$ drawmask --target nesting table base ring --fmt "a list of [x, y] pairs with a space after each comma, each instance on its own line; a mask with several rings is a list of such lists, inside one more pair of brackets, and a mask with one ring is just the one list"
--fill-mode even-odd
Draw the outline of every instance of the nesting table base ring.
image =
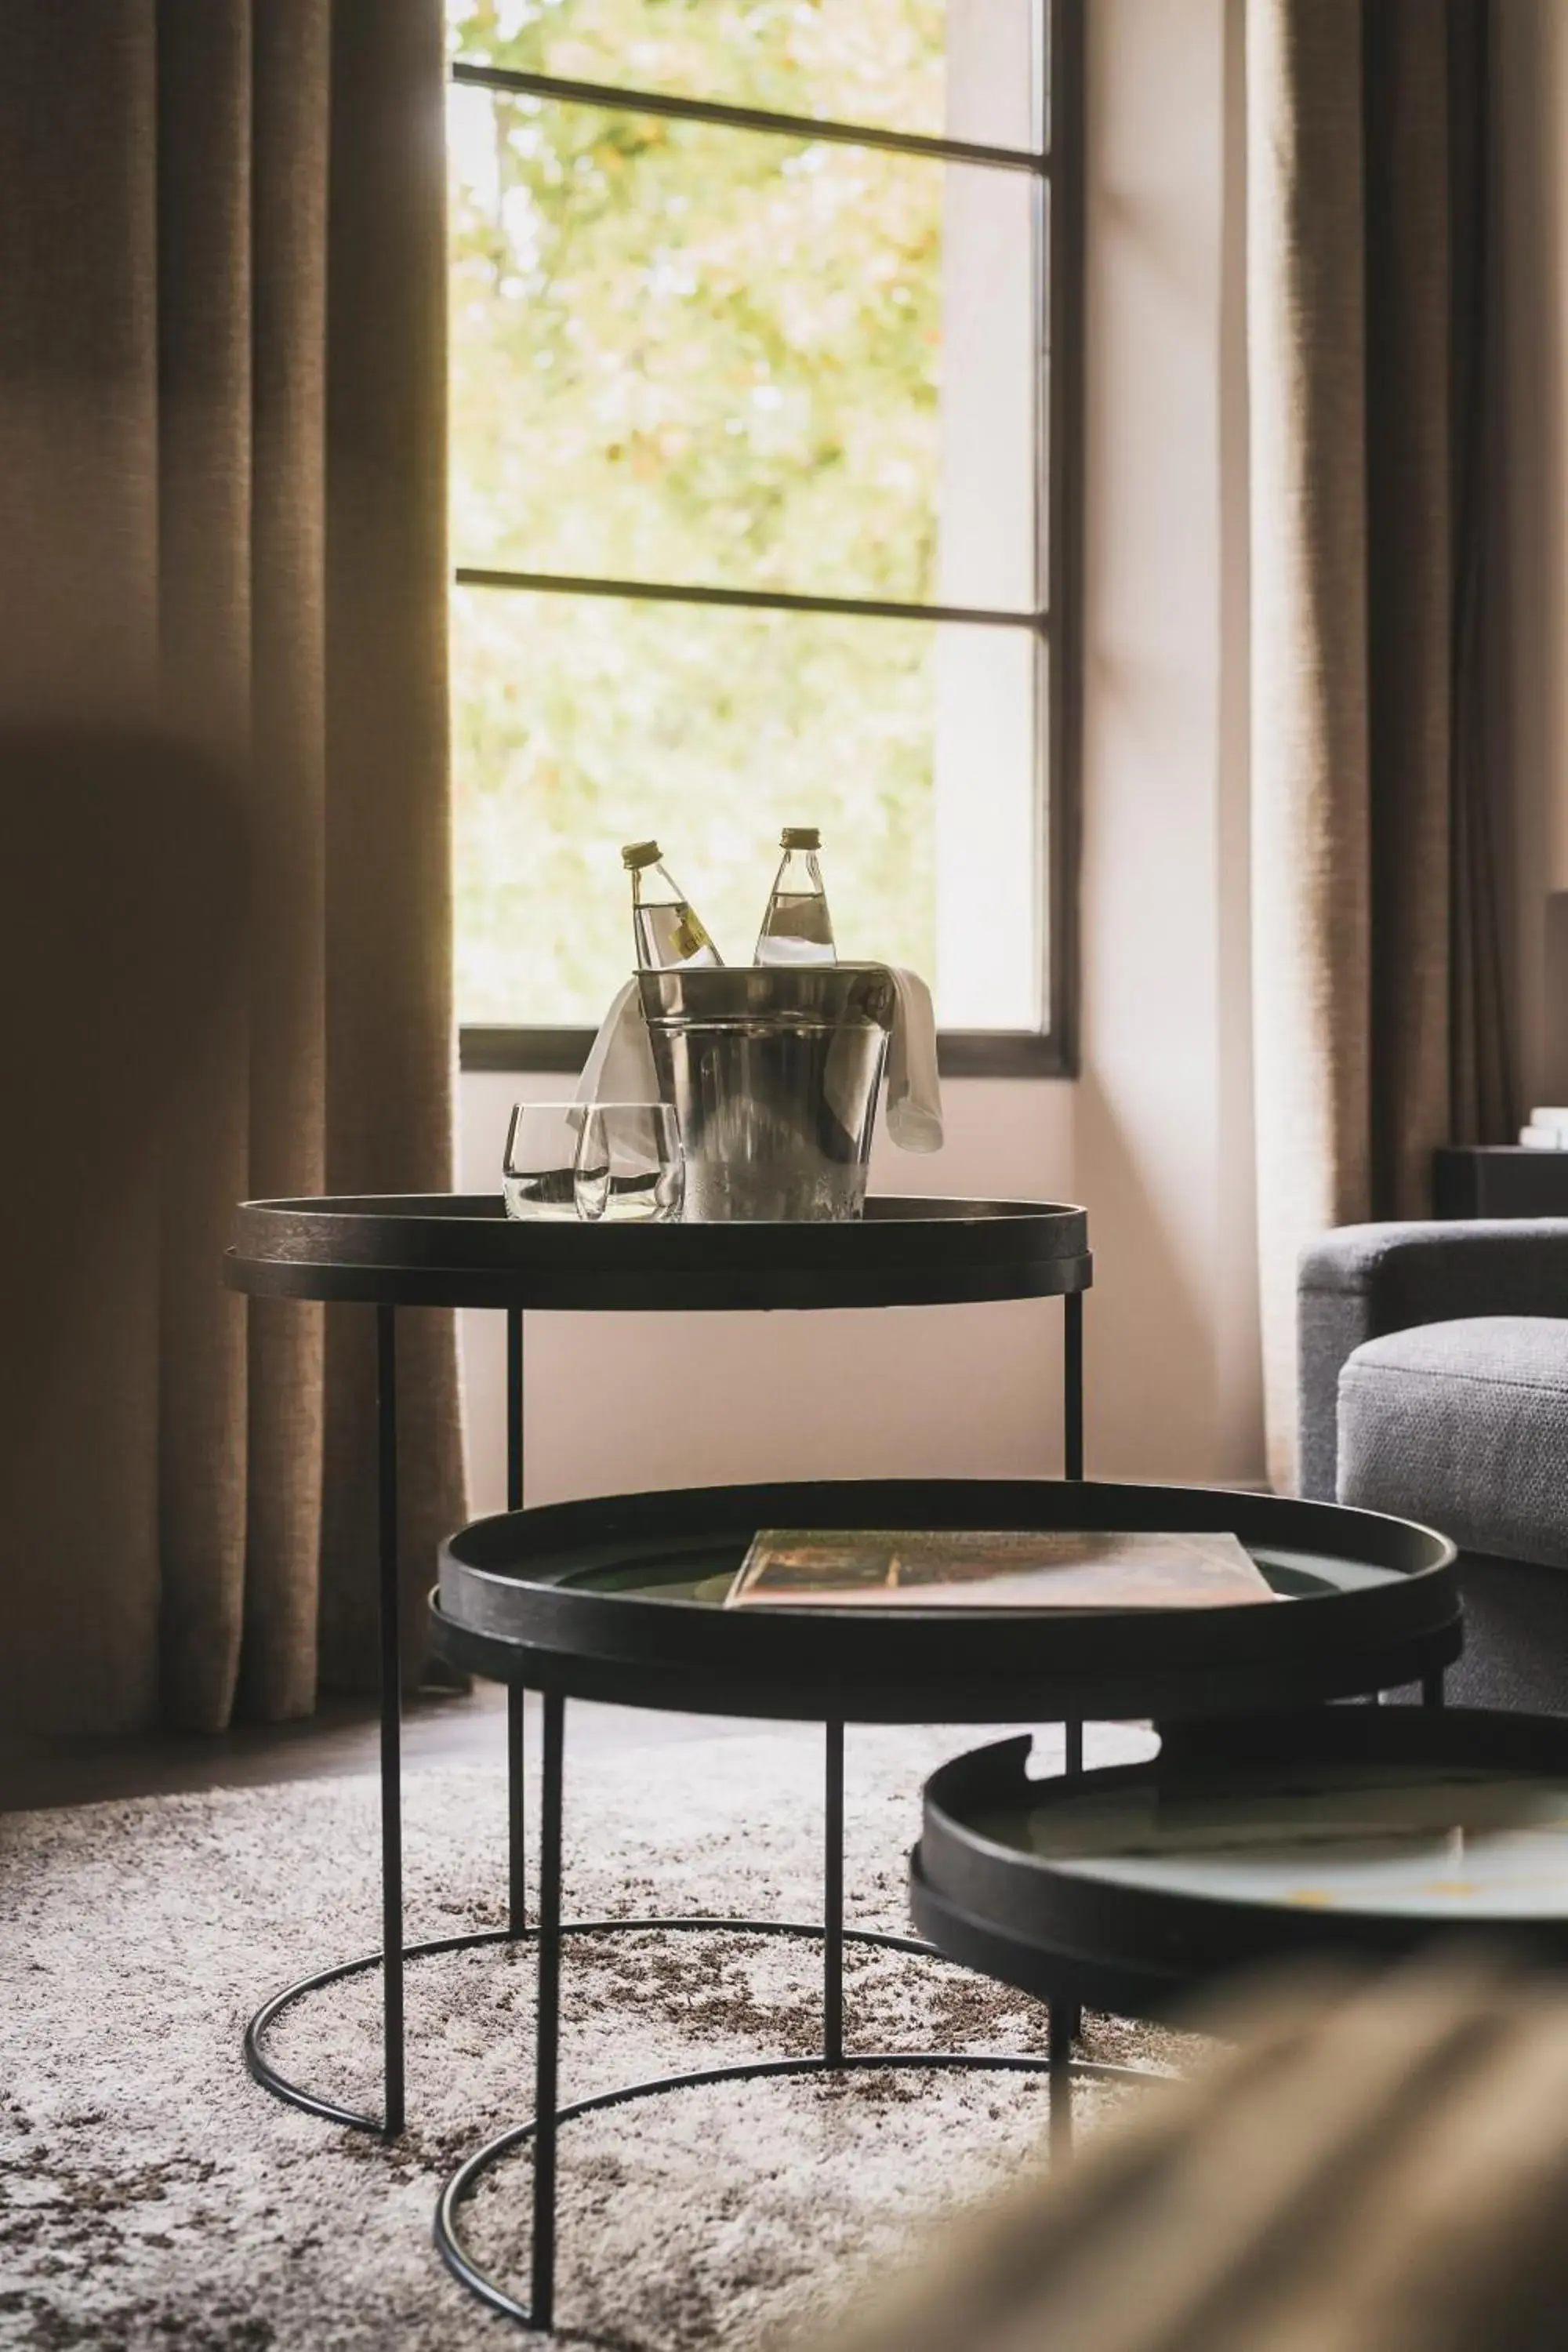
[[[279, 2100], [329, 2123], [380, 2135], [385, 2130], [382, 2118], [342, 2106], [289, 2081], [272, 2065], [262, 2046], [264, 2038], [276, 2019], [300, 1998], [337, 1982], [383, 1969], [384, 1955], [379, 1950], [315, 1971], [269, 1997], [248, 2020], [243, 2038], [243, 2054], [247, 2072], [259, 2085]], [[531, 1940], [531, 1930], [496, 1929], [469, 1932], [403, 1947], [403, 1962], [481, 1946]]]
[[[330, 2123], [378, 2135], [385, 2128], [381, 2118], [340, 2105], [289, 2081], [273, 2066], [262, 2047], [266, 2034], [278, 2017], [301, 1997], [353, 1977], [382, 1969], [384, 1955], [377, 1950], [311, 1973], [268, 1998], [249, 2020], [244, 2033], [243, 2054], [248, 2074], [263, 2088], [281, 2101]], [[730, 1933], [789, 1937], [821, 1941], [826, 1933], [823, 1924], [701, 1916], [626, 1918], [562, 1922], [563, 1937], [632, 1933]], [[404, 1962], [491, 1945], [537, 1943], [538, 1928], [529, 1926], [514, 1931], [505, 1927], [464, 1933], [403, 1947]], [[939, 1957], [929, 1943], [910, 1936], [845, 1927], [843, 1941], [928, 1957]]]
[[[577, 2101], [555, 2110], [556, 2126], [593, 2112], [680, 2091], [748, 2080], [881, 2071], [1000, 2072], [1053, 2075], [1058, 2083], [1079, 2079], [1146, 2083], [1163, 2079], [1156, 2070], [1081, 2059], [1060, 2062], [1047, 2055], [943, 2052], [848, 2053], [832, 2060], [825, 2053], [745, 2063], [686, 2073], [627, 2085]], [[548, 2326], [552, 2321], [536, 2322], [529, 2305], [510, 2294], [477, 2264], [462, 2244], [457, 2232], [459, 2209], [491, 2167], [537, 2137], [537, 2116], [509, 2129], [468, 2158], [443, 2187], [432, 2231], [436, 2247], [452, 2275], [488, 2307], [525, 2327]], [[847, 1940], [867, 1941], [932, 1955], [932, 1948], [908, 1938], [846, 1932]], [[709, 1923], [755, 1928], [757, 1923]], [[804, 1932], [770, 1926], [768, 1932]]]

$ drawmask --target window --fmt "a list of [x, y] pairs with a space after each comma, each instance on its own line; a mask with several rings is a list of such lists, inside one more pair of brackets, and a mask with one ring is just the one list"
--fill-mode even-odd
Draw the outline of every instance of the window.
[[784, 824], [818, 824], [840, 956], [908, 962], [932, 979], [947, 1068], [1061, 1070], [1071, 1066], [1071, 904], [1078, 202], [1073, 171], [1081, 0], [450, 0], [455, 824], [458, 1009], [468, 1066], [573, 1066], [630, 960], [622, 841], [656, 835], [729, 961], [748, 961]]

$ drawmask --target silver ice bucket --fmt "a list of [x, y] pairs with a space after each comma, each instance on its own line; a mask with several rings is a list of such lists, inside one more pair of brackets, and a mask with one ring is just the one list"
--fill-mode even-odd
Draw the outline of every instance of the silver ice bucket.
[[685, 1217], [691, 1221], [854, 1219], [863, 1210], [869, 1149], [895, 1003], [894, 986], [885, 966], [840, 964], [834, 966], [698, 969], [642, 972], [639, 985], [661, 1096], [678, 1113], [686, 1163]]

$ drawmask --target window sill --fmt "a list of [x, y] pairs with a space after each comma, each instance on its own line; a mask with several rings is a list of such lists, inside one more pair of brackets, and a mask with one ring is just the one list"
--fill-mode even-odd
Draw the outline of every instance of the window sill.
[[[550, 1074], [577, 1074], [584, 1066], [595, 1033], [592, 1029], [464, 1025], [458, 1033], [462, 1070]], [[1077, 1075], [1058, 1037], [1040, 1033], [952, 1031], [938, 1035], [939, 1067], [943, 1077], [1068, 1077]]]

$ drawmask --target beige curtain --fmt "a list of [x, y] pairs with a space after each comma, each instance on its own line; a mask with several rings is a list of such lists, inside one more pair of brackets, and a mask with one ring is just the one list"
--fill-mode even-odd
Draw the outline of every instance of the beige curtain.
[[1296, 1257], [1309, 1238], [1335, 1223], [1426, 1214], [1433, 1146], [1506, 1136], [1513, 1113], [1501, 982], [1494, 843], [1500, 781], [1485, 758], [1481, 681], [1488, 568], [1487, 0], [1248, 0], [1248, 312], [1251, 453], [1254, 1003], [1261, 1273], [1270, 1471], [1277, 1486], [1294, 1484]]
[[[369, 1310], [241, 1303], [219, 1287], [219, 1258], [236, 1198], [321, 1191], [436, 1191], [450, 1184], [452, 1091], [447, 753], [443, 54], [441, 0], [99, 0], [91, 11], [0, 0], [0, 775], [9, 825], [0, 971], [5, 992], [12, 1209], [0, 1237], [6, 1291], [0, 1706], [12, 1721], [99, 1731], [307, 1713], [320, 1684], [374, 1680], [374, 1336]], [[400, 1318], [404, 1569], [412, 1673], [436, 1539], [463, 1517], [453, 1318], [430, 1313]]]

